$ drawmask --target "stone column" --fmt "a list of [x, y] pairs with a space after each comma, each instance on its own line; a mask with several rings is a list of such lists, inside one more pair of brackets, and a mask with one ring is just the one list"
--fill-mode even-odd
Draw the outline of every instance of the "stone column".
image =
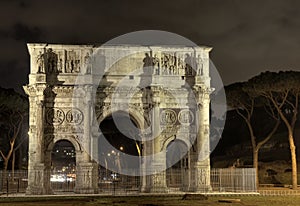
[[149, 159], [148, 159], [152, 154], [153, 147], [152, 142], [146, 140], [149, 140], [149, 136], [147, 135], [148, 136], [143, 136], [143, 143], [142, 152], [142, 156], [147, 156], [147, 159], [142, 159], [141, 166], [141, 168], [142, 178], [140, 191], [143, 192], [148, 192], [150, 191], [151, 179], [149, 175], [147, 175], [147, 173], [151, 166], [151, 162], [148, 162]]
[[203, 88], [198, 90], [199, 97], [199, 108], [198, 113], [199, 117], [198, 122], [199, 126], [197, 140], [197, 157], [196, 161], [194, 165], [194, 170], [193, 174], [195, 178], [194, 183], [192, 190], [196, 192], [206, 192], [211, 190], [210, 179], [210, 159], [209, 154], [210, 156], [209, 133], [209, 105], [210, 99], [208, 90]]
[[181, 169], [182, 181], [183, 179], [182, 187], [182, 191], [189, 191], [192, 183], [191, 178], [191, 171], [190, 167], [191, 157], [190, 153], [192, 152], [188, 151], [187, 155], [187, 159], [185, 163], [184, 168]]
[[37, 104], [36, 115], [36, 142], [35, 150], [36, 154], [35, 155], [35, 162], [38, 163], [42, 163], [44, 154], [42, 154], [43, 147], [44, 133], [44, 101], [42, 96], [40, 100], [39, 98], [36, 103]]
[[91, 147], [92, 149], [91, 140], [91, 129], [92, 127], [90, 119], [91, 119], [91, 102], [89, 98], [88, 100], [88, 96], [91, 96], [87, 94], [86, 100], [84, 104], [84, 110], [83, 108], [84, 118], [84, 135], [83, 139], [84, 149], [85, 150], [84, 155], [82, 161], [87, 162], [88, 162], [92, 159], [90, 157], [91, 155]]
[[[153, 87], [153, 97], [152, 101], [153, 105], [152, 126], [153, 124], [152, 130], [153, 138], [154, 136], [153, 143], [153, 159], [150, 170], [152, 171], [150, 192], [159, 193], [166, 192], [168, 191], [166, 183], [166, 153], [162, 151], [162, 147], [160, 139], [160, 107], [160, 90], [159, 88]], [[157, 171], [161, 171], [162, 172], [157, 172]]]
[[[147, 183], [146, 168], [147, 170], [146, 166], [145, 161], [141, 161], [140, 164], [140, 168], [141, 174], [140, 172], [141, 177], [140, 175], [141, 180], [140, 185], [140, 191], [143, 192], [147, 192]], [[147, 155], [146, 150], [146, 143], [143, 143], [142, 150], [142, 156], [146, 156]]]
[[[34, 100], [30, 97], [32, 101], [29, 103], [33, 104], [30, 108], [30, 116], [36, 117], [30, 121], [30, 122], [36, 125], [35, 129], [29, 132], [29, 137], [31, 140], [29, 146], [29, 154], [28, 177], [28, 186], [25, 194], [35, 195], [46, 194], [52, 194], [52, 191], [50, 187], [50, 172], [49, 168], [46, 168], [45, 163], [45, 153], [44, 155], [45, 150], [43, 146], [44, 144], [44, 123], [45, 115], [44, 96], [43, 91], [44, 93], [45, 86], [36, 89], [36, 93], [37, 97]], [[32, 124], [31, 126], [33, 129], [34, 127]], [[28, 95], [33, 95], [32, 93]]]
[[86, 88], [86, 97], [83, 110], [84, 116], [84, 135], [82, 144], [84, 145], [84, 151], [81, 153], [76, 166], [76, 186], [74, 192], [84, 194], [93, 193], [98, 193], [98, 168], [97, 164], [91, 160], [92, 151], [94, 142], [93, 143], [92, 130], [91, 111], [92, 107], [91, 100], [91, 93], [90, 88]]

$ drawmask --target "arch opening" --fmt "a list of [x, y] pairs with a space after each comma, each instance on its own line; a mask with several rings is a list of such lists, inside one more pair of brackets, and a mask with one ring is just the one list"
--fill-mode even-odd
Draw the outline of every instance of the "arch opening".
[[185, 183], [187, 183], [185, 171], [189, 169], [189, 154], [187, 145], [182, 141], [177, 139], [175, 139], [168, 144], [166, 148], [166, 165], [167, 169], [166, 172], [167, 186], [171, 188], [177, 188], [181, 189], [185, 187]]
[[75, 187], [76, 175], [76, 151], [74, 146], [70, 141], [62, 139], [63, 140], [58, 140], [53, 146], [51, 153], [51, 174], [50, 179], [51, 187], [53, 191], [73, 191], [74, 187]]
[[138, 123], [134, 117], [125, 113], [121, 111], [118, 111], [107, 117], [101, 122], [99, 127], [101, 132], [100, 139], [99, 137], [98, 152], [99, 156], [98, 159], [100, 166], [99, 168], [100, 172], [99, 178], [100, 182], [109, 181], [118, 181], [123, 184], [126, 184], [131, 187], [139, 187], [140, 183], [140, 179], [138, 175], [140, 168], [140, 158], [142, 154], [141, 138], [137, 131], [139, 127]]

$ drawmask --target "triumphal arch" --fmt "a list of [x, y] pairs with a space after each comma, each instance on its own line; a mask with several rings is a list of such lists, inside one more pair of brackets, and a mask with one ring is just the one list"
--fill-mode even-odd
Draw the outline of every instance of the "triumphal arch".
[[[105, 168], [116, 173], [140, 177], [139, 188], [141, 192], [169, 192], [167, 173], [168, 169], [180, 162], [182, 183], [179, 189], [183, 191], [198, 192], [210, 191], [209, 130], [210, 78], [209, 73], [209, 47], [163, 46], [109, 45], [102, 46], [84, 45], [27, 44], [30, 55], [30, 65], [29, 84], [23, 87], [29, 97], [30, 107], [29, 150], [28, 183], [27, 194], [49, 194], [53, 193], [50, 182], [51, 168], [51, 154], [54, 144], [61, 140], [67, 140], [72, 143], [76, 151], [76, 185], [73, 192], [80, 193], [97, 193], [102, 190], [99, 181], [99, 167]], [[108, 159], [115, 155], [114, 160]]]

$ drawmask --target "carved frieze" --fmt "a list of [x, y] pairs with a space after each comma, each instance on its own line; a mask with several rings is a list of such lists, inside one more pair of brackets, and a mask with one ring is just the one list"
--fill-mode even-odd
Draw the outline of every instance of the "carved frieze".
[[72, 51], [66, 51], [65, 66], [65, 73], [79, 73], [81, 69], [81, 68], [80, 51], [70, 50]]
[[147, 52], [143, 60], [143, 66], [145, 67], [149, 67], [154, 69], [154, 74], [159, 75], [172, 75], [189, 76], [193, 76], [197, 73], [199, 75], [203, 75], [203, 63], [204, 63], [203, 59], [200, 54], [196, 57], [193, 55], [189, 53], [181, 54], [165, 52], [158, 54], [154, 52], [153, 56], [150, 56]]
[[69, 125], [57, 125], [55, 126], [47, 125], [44, 130], [45, 134], [64, 133], [72, 134], [72, 133], [76, 134], [79, 133], [83, 133], [84, 131], [83, 126], [79, 125], [75, 126]]
[[79, 50], [61, 50], [63, 49], [54, 50], [51, 48], [47, 48], [49, 49], [44, 49], [43, 51], [39, 51], [38, 55], [36, 57], [36, 61], [35, 63], [37, 67], [37, 73], [44, 74], [55, 74], [64, 73], [69, 74], [76, 73], [80, 73], [83, 67], [87, 69], [86, 70], [85, 73], [90, 74], [91, 72], [91, 57], [90, 59], [91, 52], [89, 51], [84, 54], [86, 55], [82, 57], [82, 51], [78, 49]]
[[199, 168], [198, 171], [198, 182], [197, 180], [198, 187], [201, 187], [202, 185], [206, 185], [210, 182], [208, 182], [209, 178], [208, 180], [209, 170], [206, 168]]
[[167, 53], [163, 53], [161, 59], [161, 66], [162, 64], [161, 70], [161, 74], [166, 75], [185, 75], [185, 66], [183, 60], [179, 57], [174, 54]]

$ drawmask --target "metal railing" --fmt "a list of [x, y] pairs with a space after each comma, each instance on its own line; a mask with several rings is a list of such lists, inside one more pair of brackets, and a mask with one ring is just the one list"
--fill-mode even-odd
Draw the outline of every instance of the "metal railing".
[[224, 192], [255, 192], [257, 191], [256, 182], [256, 172], [254, 168], [223, 168], [225, 169], [219, 168], [221, 169], [213, 168], [215, 169], [211, 169], [211, 185], [213, 189], [213, 191]]
[[3, 172], [5, 171], [0, 171], [0, 194], [3, 193], [7, 194], [12, 193], [22, 193], [26, 191], [28, 180], [28, 172], [25, 170], [18, 170], [18, 171], [11, 172], [13, 171], [9, 171]]
[[[241, 168], [229, 169], [231, 168], [222, 169], [212, 168], [210, 177], [212, 192], [256, 192], [255, 169], [251, 168]], [[99, 171], [98, 178], [98, 187], [99, 193], [111, 195], [120, 194], [139, 194], [142, 180], [142, 177], [136, 176], [130, 176], [122, 175], [105, 171]], [[0, 170], [0, 194], [25, 193], [28, 183], [28, 170], [18, 170], [13, 173], [10, 171], [5, 172]], [[174, 169], [165, 171], [166, 177], [166, 183], [170, 193], [184, 191], [188, 186], [188, 175], [189, 171], [185, 169]], [[60, 192], [73, 192], [76, 186], [76, 177], [61, 173], [54, 173], [49, 171], [50, 173], [50, 184], [52, 189], [55, 193]], [[75, 175], [79, 177], [80, 173]]]

